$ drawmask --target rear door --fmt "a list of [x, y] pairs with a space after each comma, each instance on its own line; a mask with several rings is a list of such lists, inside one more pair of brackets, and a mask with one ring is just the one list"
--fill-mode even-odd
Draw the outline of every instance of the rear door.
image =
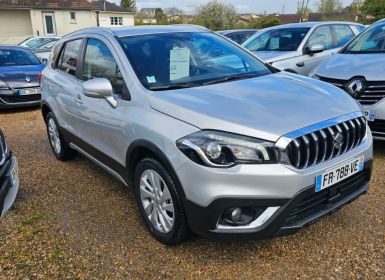
[[56, 103], [55, 113], [61, 127], [73, 135], [79, 136], [78, 131], [79, 131], [77, 119], [76, 115], [78, 114], [78, 104], [83, 101], [79, 98], [79, 93], [82, 89], [82, 82], [79, 78], [79, 73], [80, 53], [83, 46], [83, 38], [79, 38], [68, 41], [64, 43], [57, 59], [53, 64], [54, 70], [47, 78], [46, 85], [49, 91]]

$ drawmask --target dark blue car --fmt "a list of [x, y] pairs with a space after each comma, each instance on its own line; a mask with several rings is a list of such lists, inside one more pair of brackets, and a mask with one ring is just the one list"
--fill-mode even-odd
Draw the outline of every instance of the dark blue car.
[[41, 73], [45, 66], [31, 51], [23, 47], [17, 46], [0, 46], [0, 109], [7, 108], [16, 108], [39, 105], [41, 97], [40, 84]]

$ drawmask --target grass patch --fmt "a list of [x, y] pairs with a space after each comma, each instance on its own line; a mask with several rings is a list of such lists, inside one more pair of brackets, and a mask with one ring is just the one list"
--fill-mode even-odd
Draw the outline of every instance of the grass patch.
[[43, 218], [43, 214], [35, 213], [33, 215], [26, 219], [27, 220], [22, 221], [22, 224], [27, 225], [32, 225], [36, 223]]

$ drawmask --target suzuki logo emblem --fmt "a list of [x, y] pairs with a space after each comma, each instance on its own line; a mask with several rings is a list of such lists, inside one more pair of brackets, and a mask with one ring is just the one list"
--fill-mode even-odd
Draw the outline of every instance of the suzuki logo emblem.
[[358, 98], [360, 94], [364, 87], [363, 82], [362, 80], [354, 80], [350, 82], [347, 87], [348, 91], [354, 98]]
[[31, 82], [31, 78], [28, 76], [26, 76], [25, 79], [27, 83], [30, 83]]
[[339, 131], [333, 138], [333, 144], [336, 149], [341, 149], [342, 146], [344, 142], [344, 137]]

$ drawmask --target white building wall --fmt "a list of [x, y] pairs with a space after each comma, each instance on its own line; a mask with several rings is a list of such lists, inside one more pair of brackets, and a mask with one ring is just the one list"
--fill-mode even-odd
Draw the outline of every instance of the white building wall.
[[33, 31], [32, 30], [32, 25], [29, 10], [15, 10], [17, 9], [11, 10], [5, 9], [0, 11], [0, 44], [14, 44], [18, 43], [22, 41], [26, 38], [32, 36]]

